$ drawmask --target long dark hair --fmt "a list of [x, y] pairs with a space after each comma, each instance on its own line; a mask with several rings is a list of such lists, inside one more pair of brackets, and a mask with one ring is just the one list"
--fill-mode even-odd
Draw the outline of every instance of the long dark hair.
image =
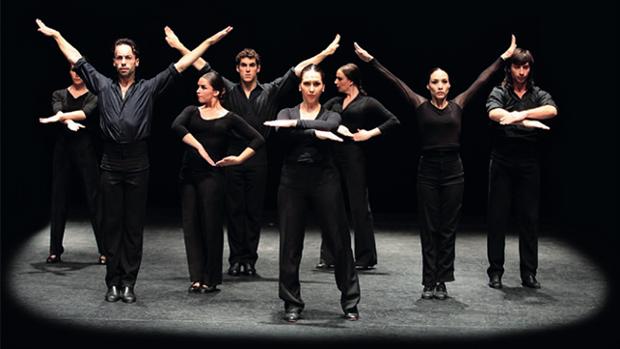
[[[513, 81], [511, 71], [511, 67], [513, 64], [518, 66], [523, 65], [527, 63], [532, 67], [534, 63], [534, 58], [530, 51], [525, 49], [520, 48], [516, 48], [512, 56], [508, 60], [505, 65], [504, 69], [505, 73], [505, 77], [501, 85], [510, 89], [513, 87]], [[530, 68], [526, 83], [528, 90], [534, 85], [533, 74], [533, 70]]]
[[362, 95], [367, 95], [366, 91], [363, 89], [362, 82], [361, 72], [359, 68], [356, 64], [352, 63], [348, 63], [338, 68], [348, 79], [352, 81]]
[[214, 90], [219, 92], [218, 98], [221, 102], [223, 100], [226, 93], [226, 87], [223, 80], [221, 76], [218, 72], [214, 71], [211, 71], [201, 76], [201, 78], [207, 80]]

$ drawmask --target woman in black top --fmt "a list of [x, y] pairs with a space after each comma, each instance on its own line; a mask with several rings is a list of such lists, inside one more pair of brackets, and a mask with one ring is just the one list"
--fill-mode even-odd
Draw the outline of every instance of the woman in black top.
[[417, 185], [423, 262], [422, 299], [447, 299], [447, 291], [445, 283], [454, 280], [455, 239], [456, 229], [462, 203], [464, 184], [464, 174], [461, 159], [459, 154], [461, 122], [463, 109], [470, 99], [513, 52], [516, 47], [516, 40], [513, 34], [510, 47], [487, 68], [483, 71], [469, 88], [449, 101], [447, 96], [451, 86], [447, 72], [439, 68], [432, 69], [426, 88], [431, 92], [431, 100], [427, 99], [416, 93], [363, 49], [355, 43], [355, 52], [363, 61], [371, 63], [380, 73], [397, 86], [416, 111], [422, 149], [418, 168]]
[[311, 203], [327, 244], [335, 259], [335, 277], [338, 288], [341, 292], [341, 306], [347, 320], [355, 320], [359, 317], [357, 307], [360, 297], [359, 283], [353, 260], [350, 244], [350, 238], [338, 172], [335, 167], [331, 153], [331, 143], [324, 140], [343, 141], [331, 132], [337, 130], [341, 116], [322, 107], [319, 100], [325, 87], [323, 83], [323, 71], [313, 63], [302, 70], [299, 88], [302, 94], [303, 100], [299, 105], [281, 110], [275, 121], [268, 121], [263, 124], [282, 128], [277, 132], [284, 143], [285, 154], [278, 193], [278, 201], [280, 240], [280, 253], [279, 296], [285, 303], [285, 321], [294, 322], [298, 320], [305, 304], [301, 298], [299, 275], [299, 266], [302, 254], [307, 203]]
[[[343, 179], [344, 187], [348, 200], [352, 223], [355, 234], [354, 252], [356, 269], [365, 270], [373, 269], [377, 262], [377, 255], [373, 227], [373, 220], [368, 198], [368, 191], [366, 181], [365, 157], [361, 142], [385, 133], [389, 129], [399, 124], [398, 119], [378, 101], [372, 97], [368, 96], [362, 87], [360, 69], [355, 63], [347, 63], [336, 70], [335, 86], [344, 96], [335, 97], [326, 102], [324, 108], [340, 113], [342, 120], [337, 132], [345, 136], [343, 143], [339, 143], [334, 146], [334, 159], [339, 172]], [[332, 255], [322, 242], [320, 261], [316, 268], [323, 268], [334, 264]], [[377, 126], [374, 126], [379, 118], [383, 122]]]
[[[99, 177], [98, 162], [91, 130], [96, 126], [86, 128], [82, 123], [75, 122], [94, 118], [97, 105], [97, 97], [88, 90], [83, 81], [75, 72], [71, 66], [70, 75], [73, 83], [67, 88], [55, 91], [52, 96], [52, 108], [56, 115], [38, 119], [43, 124], [60, 122], [64, 124], [58, 132], [54, 148], [52, 178], [52, 189], [50, 239], [50, 250], [46, 263], [56, 263], [61, 262], [61, 256], [64, 251], [63, 240], [67, 216], [67, 198], [70, 187], [74, 185], [70, 181], [73, 166], [82, 180], [92, 227], [95, 237], [99, 254], [98, 264], [106, 264], [106, 258], [104, 252], [102, 235], [99, 227], [98, 214], [99, 208], [97, 204]], [[95, 124], [90, 120], [89, 125]]]
[[[222, 166], [239, 165], [255, 154], [255, 150], [264, 145], [264, 138], [239, 116], [223, 108], [220, 103], [225, 93], [225, 84], [217, 72], [210, 72], [203, 75], [198, 81], [197, 97], [202, 106], [190, 106], [185, 108], [173, 122], [172, 128], [188, 147], [184, 154], [180, 177], [181, 182], [183, 227], [191, 284], [188, 292], [212, 292], [219, 291], [216, 286], [222, 283], [223, 232], [223, 211], [225, 196], [225, 179]], [[248, 145], [239, 155], [225, 156], [233, 132], [250, 141]]]

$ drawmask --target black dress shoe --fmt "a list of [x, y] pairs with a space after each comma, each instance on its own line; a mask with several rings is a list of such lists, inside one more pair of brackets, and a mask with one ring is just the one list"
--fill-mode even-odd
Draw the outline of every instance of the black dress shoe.
[[211, 293], [220, 292], [220, 288], [219, 290], [216, 285], [209, 286], [205, 284], [203, 284], [202, 286], [201, 284], [200, 291], [202, 293]]
[[283, 319], [289, 322], [293, 323], [300, 319], [301, 317], [300, 310], [298, 309], [288, 309], [290, 310], [286, 310], [284, 315]]
[[357, 307], [353, 307], [345, 311], [344, 318], [347, 320], [351, 321], [355, 321], [359, 320], [359, 313]]
[[499, 274], [494, 274], [490, 276], [488, 285], [492, 288], [496, 289], [500, 289], [502, 288], [502, 284], [501, 277]]
[[248, 262], [241, 264], [241, 270], [240, 272], [245, 275], [252, 276], [256, 275], [256, 270], [254, 266], [250, 263]]
[[46, 262], [46, 263], [51, 264], [59, 263], [61, 262], [61, 258], [59, 254], [51, 254], [47, 257]]
[[434, 298], [441, 300], [444, 300], [448, 298], [448, 295], [445, 283], [443, 282], [441, 282], [437, 284], [434, 291]]
[[531, 288], [538, 289], [541, 287], [540, 283], [537, 281], [534, 275], [530, 274], [522, 278], [522, 284], [523, 286]]
[[434, 295], [435, 285], [425, 285], [422, 292], [421, 297], [423, 299], [427, 299], [425, 300], [432, 299]]
[[375, 269], [375, 265], [356, 265], [355, 268], [356, 270], [360, 270], [364, 271], [365, 270], [371, 270]]
[[107, 292], [105, 296], [105, 300], [108, 302], [116, 302], [121, 299], [121, 295], [118, 287], [114, 285], [109, 287]]
[[124, 303], [133, 303], [136, 301], [136, 297], [134, 293], [133, 288], [132, 286], [124, 286], [122, 289], [121, 294], [121, 298]]
[[241, 267], [240, 263], [236, 262], [232, 264], [231, 264], [228, 270], [228, 274], [232, 276], [239, 276]]

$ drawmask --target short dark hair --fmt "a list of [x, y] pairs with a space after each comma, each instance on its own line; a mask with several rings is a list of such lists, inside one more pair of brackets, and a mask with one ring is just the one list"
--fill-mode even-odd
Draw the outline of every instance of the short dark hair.
[[138, 58], [140, 57], [140, 53], [139, 49], [137, 45], [132, 39], [128, 38], [120, 38], [115, 41], [113, 46], [112, 48], [113, 58], [115, 55], [115, 50], [117, 46], [122, 45], [126, 45], [130, 46], [135, 57]]
[[237, 65], [241, 64], [240, 63], [241, 59], [246, 58], [255, 59], [257, 64], [257, 65], [261, 65], [260, 55], [253, 49], [249, 48], [245, 48], [237, 54], [235, 60]]

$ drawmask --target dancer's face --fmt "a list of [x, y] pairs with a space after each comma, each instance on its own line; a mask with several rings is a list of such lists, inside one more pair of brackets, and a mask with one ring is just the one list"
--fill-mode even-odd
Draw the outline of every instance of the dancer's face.
[[511, 68], [510, 68], [513, 81], [516, 83], [520, 84], [524, 84], [527, 80], [530, 73], [530, 67], [531, 69], [529, 62], [521, 65], [511, 64]]
[[449, 90], [451, 86], [449, 80], [448, 74], [444, 70], [438, 69], [433, 72], [430, 76], [429, 81], [427, 88], [430, 92], [432, 97], [439, 100], [443, 100], [447, 97]]
[[237, 65], [236, 69], [239, 74], [241, 80], [246, 83], [252, 83], [257, 80], [257, 75], [260, 71], [260, 65], [258, 65], [255, 58], [249, 58], [245, 57], [240, 60], [238, 65]]
[[197, 84], [197, 88], [196, 92], [199, 103], [203, 104], [207, 104], [211, 102], [218, 97], [219, 91], [214, 90], [208, 80], [204, 78], [200, 78]]
[[136, 68], [139, 66], [139, 59], [135, 55], [132, 50], [131, 46], [124, 44], [120, 44], [115, 47], [114, 59], [113, 60], [113, 65], [116, 69], [120, 77], [131, 77], [135, 75]]
[[305, 72], [301, 78], [299, 89], [305, 102], [316, 102], [324, 91], [325, 87], [323, 83], [321, 73], [311, 70]]
[[345, 93], [353, 84], [353, 82], [343, 73], [341, 69], [338, 69], [336, 73], [336, 77], [334, 82], [337, 88], [339, 93]]

